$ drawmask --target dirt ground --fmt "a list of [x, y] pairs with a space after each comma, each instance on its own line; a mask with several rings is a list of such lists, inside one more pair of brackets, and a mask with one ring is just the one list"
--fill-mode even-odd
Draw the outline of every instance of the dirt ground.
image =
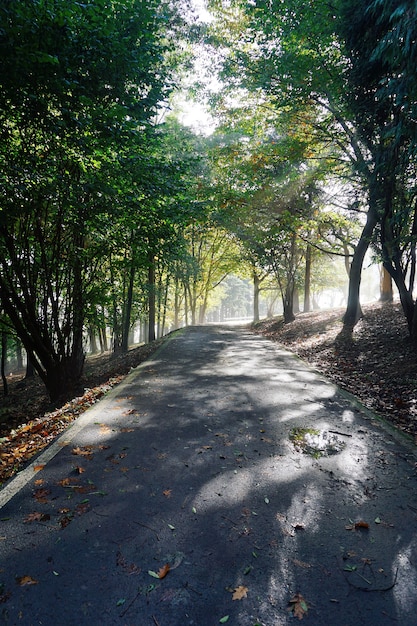
[[[364, 307], [365, 316], [354, 329], [352, 341], [343, 340], [338, 337], [342, 327], [343, 309], [320, 311], [298, 315], [293, 323], [284, 325], [279, 317], [262, 321], [254, 327], [254, 331], [278, 342], [298, 355], [342, 388], [356, 396], [363, 404], [400, 429], [416, 439], [417, 389], [417, 360], [416, 347], [408, 338], [406, 324], [399, 304], [375, 304]], [[128, 354], [114, 359], [108, 354], [88, 358], [78, 396], [62, 406], [51, 406], [43, 385], [38, 378], [27, 381], [22, 380], [23, 374], [17, 372], [8, 378], [9, 396], [0, 398], [0, 485], [22, 467], [29, 459], [57, 436], [81, 413], [124, 377], [133, 368], [140, 364], [160, 346], [161, 341], [129, 350]]]

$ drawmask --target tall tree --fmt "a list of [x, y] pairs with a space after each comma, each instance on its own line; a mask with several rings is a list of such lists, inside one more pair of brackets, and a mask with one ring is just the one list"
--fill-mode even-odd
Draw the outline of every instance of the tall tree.
[[307, 109], [314, 128], [313, 136], [316, 142], [320, 142], [329, 159], [333, 159], [334, 171], [345, 177], [349, 170], [354, 172], [353, 180], [368, 194], [369, 208], [367, 219], [355, 250], [351, 266], [349, 299], [345, 320], [346, 326], [353, 327], [360, 314], [359, 291], [363, 260], [378, 221], [379, 190], [375, 156], [364, 142], [351, 107], [347, 78], [350, 66], [349, 56], [344, 53], [343, 38], [339, 30], [341, 22], [340, 1], [330, 4], [325, 0], [317, 0], [313, 3], [291, 0], [284, 3], [279, 0], [262, 0], [252, 3], [236, 0], [226, 4], [218, 0], [213, 0], [212, 5], [221, 15], [222, 24], [219, 31], [214, 33], [212, 39], [221, 49], [223, 61], [223, 76], [232, 88], [240, 87], [265, 94], [281, 110], [290, 112], [296, 128], [302, 129], [304, 113]]
[[417, 309], [413, 293], [416, 273], [417, 199], [415, 156], [417, 134], [415, 128], [415, 96], [417, 92], [414, 66], [409, 60], [415, 58], [415, 51], [410, 44], [416, 33], [415, 21], [417, 16], [415, 3], [395, 0], [385, 3], [382, 10], [381, 3], [376, 1], [341, 0], [341, 16], [338, 29], [350, 62], [347, 74], [350, 109], [353, 113], [359, 138], [371, 157], [373, 166], [369, 181], [369, 213], [376, 225], [377, 243], [386, 270], [392, 277], [398, 289], [403, 309], [411, 336], [417, 338]]
[[109, 209], [109, 196], [115, 196], [117, 182], [103, 179], [106, 163], [114, 161], [118, 146], [134, 145], [168, 91], [166, 5], [153, 0], [149, 2], [97, 0], [93, 3], [6, 0], [0, 8], [0, 120], [1, 134], [0, 163], [2, 171], [0, 217], [0, 296], [2, 304], [25, 347], [29, 358], [45, 383], [52, 400], [70, 391], [80, 377], [84, 360], [83, 331], [86, 303], [94, 265], [91, 261], [90, 234], [98, 214]]

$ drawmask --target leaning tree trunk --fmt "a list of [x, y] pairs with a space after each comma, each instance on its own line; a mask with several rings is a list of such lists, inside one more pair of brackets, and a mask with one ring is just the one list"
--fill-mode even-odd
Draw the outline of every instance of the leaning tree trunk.
[[360, 318], [363, 316], [360, 304], [360, 290], [362, 270], [364, 259], [369, 246], [373, 232], [377, 223], [377, 207], [376, 202], [370, 202], [366, 223], [362, 231], [360, 238], [353, 255], [349, 276], [349, 286], [347, 308], [343, 320], [344, 330], [352, 330]]

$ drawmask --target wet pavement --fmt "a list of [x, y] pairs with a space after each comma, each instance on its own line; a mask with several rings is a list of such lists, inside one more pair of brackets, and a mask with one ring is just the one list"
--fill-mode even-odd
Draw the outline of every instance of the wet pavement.
[[376, 419], [297, 358], [275, 344], [241, 327], [193, 327], [172, 335], [158, 352], [84, 415], [24, 471], [0, 491], [0, 623], [27, 626], [43, 625], [212, 626], [221, 623], [236, 626], [284, 626], [302, 621], [315, 626], [401, 625], [417, 626], [417, 483], [414, 448], [382, 427]]

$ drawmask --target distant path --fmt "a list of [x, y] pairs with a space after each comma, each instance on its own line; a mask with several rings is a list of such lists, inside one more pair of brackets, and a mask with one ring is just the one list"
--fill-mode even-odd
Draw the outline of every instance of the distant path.
[[[240, 327], [212, 326], [189, 328], [173, 335], [162, 348], [87, 413], [21, 475], [0, 491], [0, 615], [0, 623], [25, 626], [45, 625], [212, 626], [223, 623], [235, 626], [285, 626], [298, 623], [288, 608], [314, 626], [404, 625], [417, 626], [417, 482], [414, 452], [394, 439], [354, 406], [321, 376], [275, 344]], [[297, 451], [289, 437], [306, 431], [294, 429], [317, 430], [325, 439], [310, 434], [310, 443], [328, 441], [344, 449], [326, 457]], [[147, 573], [160, 571], [168, 575], [160, 579]]]

